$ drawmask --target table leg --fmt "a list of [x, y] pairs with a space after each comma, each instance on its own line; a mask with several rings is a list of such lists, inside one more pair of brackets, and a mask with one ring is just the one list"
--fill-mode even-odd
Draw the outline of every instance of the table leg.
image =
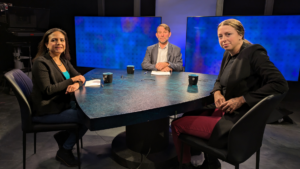
[[169, 118], [161, 119], [143, 123], [127, 126], [126, 127], [126, 132], [124, 132], [115, 137], [112, 143], [112, 155], [115, 161], [121, 165], [128, 168], [137, 168], [141, 169], [145, 168], [150, 169], [166, 169], [171, 168], [178, 165], [177, 157], [171, 134], [169, 131]]

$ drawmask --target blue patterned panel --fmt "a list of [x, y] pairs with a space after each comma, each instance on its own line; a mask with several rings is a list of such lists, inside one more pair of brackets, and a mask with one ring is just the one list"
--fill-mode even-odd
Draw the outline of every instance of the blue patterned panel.
[[186, 62], [185, 69], [186, 71], [217, 75], [219, 72], [224, 51], [219, 44], [217, 34], [217, 25], [224, 20], [232, 18], [239, 20], [244, 25], [245, 31], [245, 38], [254, 44], [259, 44], [266, 48], [269, 58], [281, 72], [288, 81], [297, 81], [298, 79], [300, 67], [300, 46], [299, 48], [300, 40], [300, 16], [294, 15], [288, 16], [247, 16], [199, 17], [189, 17], [187, 21], [186, 55]]
[[127, 65], [134, 65], [136, 69], [142, 69], [141, 66], [147, 47], [158, 42], [158, 41], [155, 35], [157, 26], [161, 23], [161, 17], [75, 17], [76, 50], [77, 66], [86, 67], [102, 68], [123, 69], [127, 67]]

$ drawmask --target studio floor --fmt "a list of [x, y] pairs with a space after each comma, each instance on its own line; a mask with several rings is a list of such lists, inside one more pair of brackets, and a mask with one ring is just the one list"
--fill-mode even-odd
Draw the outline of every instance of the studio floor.
[[[300, 165], [300, 103], [298, 95], [299, 91], [294, 92], [290, 92], [287, 97], [283, 100], [282, 105], [294, 113], [290, 116], [294, 123], [293, 125], [286, 122], [279, 124], [268, 124], [264, 134], [263, 144], [261, 149], [260, 168], [263, 169], [298, 169]], [[20, 169], [23, 167], [22, 162], [22, 139], [21, 120], [19, 106], [16, 97], [1, 91], [0, 96], [0, 169]], [[111, 143], [115, 136], [124, 131], [125, 131], [125, 127], [119, 127], [110, 129], [97, 131], [88, 131], [83, 138], [83, 149], [81, 149], [81, 153], [82, 169], [124, 169], [111, 159]], [[37, 153], [33, 155], [33, 134], [27, 134], [26, 168], [31, 169], [62, 169], [69, 168], [55, 160], [56, 151], [59, 149], [53, 137], [55, 132], [37, 133]], [[249, 159], [240, 165], [241, 169], [255, 169], [255, 154]], [[233, 169], [233, 166], [225, 162], [221, 161], [222, 169]], [[198, 164], [201, 163], [202, 157], [203, 156], [193, 157], [193, 162]], [[73, 151], [76, 156], [76, 148]]]

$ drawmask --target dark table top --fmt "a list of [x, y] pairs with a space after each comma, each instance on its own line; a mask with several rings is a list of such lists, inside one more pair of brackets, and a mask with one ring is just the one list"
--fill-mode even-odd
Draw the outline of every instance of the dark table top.
[[[128, 125], [136, 124], [167, 117], [175, 114], [190, 111], [201, 108], [203, 104], [203, 98], [208, 97], [213, 87], [217, 76], [197, 73], [192, 73], [199, 75], [198, 84], [193, 86], [188, 86], [188, 76], [192, 72], [174, 72], [169, 76], [151, 75], [151, 71], [135, 70], [134, 74], [127, 74], [127, 70], [101, 69], [94, 69], [84, 75], [87, 80], [101, 78], [101, 82], [105, 85], [102, 87], [82, 87], [74, 93], [78, 104], [83, 111], [88, 116], [87, 123], [90, 130], [97, 130]], [[102, 77], [104, 72], [113, 72], [113, 83], [103, 83]]]

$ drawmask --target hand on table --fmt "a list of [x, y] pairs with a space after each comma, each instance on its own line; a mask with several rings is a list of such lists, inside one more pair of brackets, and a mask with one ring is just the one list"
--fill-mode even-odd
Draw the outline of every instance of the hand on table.
[[73, 84], [68, 86], [66, 90], [65, 94], [68, 94], [74, 92], [80, 87], [79, 83], [75, 83]]
[[235, 110], [236, 110], [242, 106], [245, 102], [244, 98], [242, 97], [244, 96], [240, 96], [240, 97], [233, 98], [229, 100], [224, 102], [221, 104], [220, 108], [222, 111], [227, 113], [231, 113]]
[[169, 66], [169, 63], [165, 62], [160, 62], [156, 64], [155, 68], [160, 71], [164, 69], [164, 68]]
[[77, 82], [81, 81], [83, 84], [85, 81], [85, 77], [81, 75], [77, 75], [79, 76], [76, 76], [72, 78], [71, 78], [73, 82]]
[[166, 67], [160, 71], [167, 72], [172, 72], [172, 68], [168, 67]]

